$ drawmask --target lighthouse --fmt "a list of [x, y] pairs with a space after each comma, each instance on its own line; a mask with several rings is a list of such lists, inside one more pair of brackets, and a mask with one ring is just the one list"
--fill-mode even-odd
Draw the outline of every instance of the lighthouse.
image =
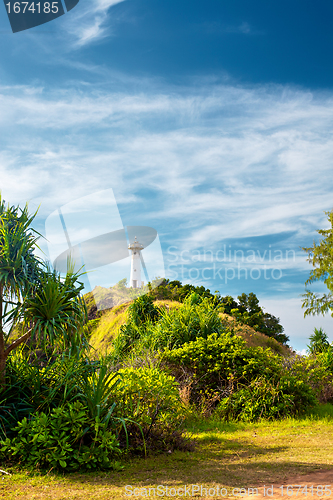
[[141, 257], [140, 252], [145, 247], [138, 242], [135, 236], [134, 242], [129, 245], [128, 248], [132, 252], [131, 263], [130, 286], [130, 287], [135, 288], [141, 288], [142, 283], [141, 280]]

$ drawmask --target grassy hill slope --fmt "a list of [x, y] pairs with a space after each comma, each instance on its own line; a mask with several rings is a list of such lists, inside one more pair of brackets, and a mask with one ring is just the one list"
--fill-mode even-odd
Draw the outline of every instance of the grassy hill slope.
[[[113, 340], [118, 335], [120, 327], [126, 323], [128, 319], [127, 311], [131, 302], [119, 305], [103, 313], [92, 325], [90, 341], [91, 346], [99, 353], [104, 355], [110, 352]], [[271, 349], [278, 354], [286, 355], [290, 354], [290, 350], [286, 347], [282, 345], [274, 339], [256, 331], [249, 326], [237, 322], [233, 317], [226, 314], [220, 313], [222, 324], [245, 340], [248, 345], [253, 347], [260, 346]], [[177, 308], [184, 306], [180, 302], [168, 300], [156, 300], [155, 304], [166, 309]]]

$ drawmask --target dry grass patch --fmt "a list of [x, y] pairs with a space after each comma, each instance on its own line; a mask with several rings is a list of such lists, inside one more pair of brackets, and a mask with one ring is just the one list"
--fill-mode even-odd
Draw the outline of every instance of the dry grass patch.
[[275, 352], [282, 355], [287, 356], [292, 354], [291, 350], [287, 347], [281, 344], [276, 340], [262, 333], [256, 331], [251, 327], [247, 325], [241, 323], [231, 316], [224, 313], [220, 313], [222, 324], [235, 334], [242, 337], [246, 342], [249, 347], [256, 347], [260, 346], [266, 348], [271, 348]]
[[107, 312], [99, 319], [97, 327], [93, 329], [89, 341], [90, 345], [102, 355], [106, 355], [110, 352], [111, 346], [113, 341], [118, 334], [121, 326], [127, 322], [128, 318], [127, 310], [129, 306], [129, 302], [128, 304], [123, 304], [116, 307]]

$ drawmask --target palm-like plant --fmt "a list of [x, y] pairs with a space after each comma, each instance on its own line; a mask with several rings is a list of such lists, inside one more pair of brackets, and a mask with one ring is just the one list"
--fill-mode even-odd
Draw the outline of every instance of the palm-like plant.
[[327, 351], [329, 351], [331, 346], [330, 345], [327, 334], [324, 332], [322, 328], [317, 329], [316, 327], [313, 334], [309, 337], [310, 342], [308, 346], [307, 345], [309, 354], [318, 354]]
[[[57, 272], [53, 271], [34, 254], [38, 239], [41, 235], [31, 228], [31, 224], [37, 214], [29, 215], [27, 205], [23, 208], [6, 205], [0, 194], [0, 385], [4, 385], [6, 360], [12, 350], [33, 336], [37, 341], [54, 345], [56, 340], [60, 339], [66, 344], [78, 343], [79, 339], [78, 331], [86, 320], [86, 310], [80, 294], [84, 284], [78, 283], [79, 274], [73, 272], [70, 267], [64, 280]], [[10, 343], [10, 336], [18, 321], [22, 323], [24, 332], [22, 336]]]
[[32, 325], [30, 330], [32, 338], [42, 345], [49, 345], [53, 346], [60, 343], [61, 347], [65, 348], [80, 345], [81, 341], [80, 331], [86, 320], [86, 311], [84, 301], [80, 294], [84, 286], [82, 283], [76, 283], [80, 275], [69, 270], [63, 280], [58, 272], [45, 266], [25, 300], [22, 306], [21, 314], [25, 325]]

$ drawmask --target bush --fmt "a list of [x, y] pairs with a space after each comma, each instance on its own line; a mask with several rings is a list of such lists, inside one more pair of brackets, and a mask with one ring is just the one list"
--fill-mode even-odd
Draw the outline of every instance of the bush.
[[71, 353], [65, 353], [54, 360], [50, 359], [45, 366], [40, 363], [37, 357], [31, 357], [30, 352], [20, 349], [12, 354], [8, 359], [7, 386], [0, 394], [0, 430], [3, 437], [10, 437], [13, 433], [12, 428], [25, 417], [29, 418], [38, 411], [42, 411], [48, 414], [55, 408], [61, 407], [66, 403], [71, 403], [79, 399], [89, 410], [91, 418], [99, 417], [104, 420], [109, 420], [111, 416], [110, 410], [113, 402], [110, 398], [111, 391], [119, 378], [116, 373], [110, 373], [106, 360], [92, 361], [87, 358], [87, 353], [81, 351], [75, 356]]
[[119, 444], [114, 434], [107, 429], [106, 424], [101, 422], [98, 417], [92, 419], [89, 414], [88, 408], [78, 401], [73, 403], [67, 403], [59, 408], [55, 408], [48, 414], [41, 412], [37, 413], [30, 419], [25, 418], [13, 429], [16, 435], [2, 442], [1, 453], [2, 457], [23, 463], [32, 467], [74, 470], [81, 468], [86, 469], [108, 469], [119, 465], [112, 460], [119, 455]]
[[156, 349], [172, 348], [176, 348], [181, 346], [185, 343], [196, 340], [198, 338], [202, 338], [206, 339], [211, 333], [222, 333], [226, 330], [222, 325], [219, 315], [219, 309], [213, 301], [208, 298], [201, 298], [197, 293], [193, 293], [185, 299], [183, 306], [178, 309], [172, 309], [163, 313], [161, 318], [154, 328], [151, 333], [151, 342]]
[[[181, 430], [185, 415], [185, 409], [180, 399], [178, 384], [173, 377], [155, 368], [134, 368], [130, 367], [118, 370], [122, 380], [115, 388], [113, 396], [117, 403], [114, 414], [120, 416], [126, 420], [126, 424], [137, 444], [143, 445], [142, 435], [150, 448], [168, 448], [178, 432], [178, 445], [182, 445]], [[130, 426], [130, 422], [136, 422]]]
[[201, 338], [185, 344], [181, 348], [164, 351], [163, 358], [169, 368], [179, 381], [191, 386], [191, 400], [205, 412], [218, 408], [218, 413], [222, 418], [226, 418], [251, 420], [261, 418], [272, 418], [300, 413], [307, 407], [316, 404], [315, 380], [321, 380], [323, 375], [322, 371], [315, 371], [305, 375], [297, 364], [292, 365], [294, 369], [286, 373], [286, 363], [282, 357], [260, 347], [247, 347], [244, 340], [229, 332], [222, 335], [212, 334], [207, 339]]
[[185, 372], [191, 377], [194, 394], [208, 396], [218, 392], [222, 394], [232, 390], [233, 385], [239, 383], [246, 384], [260, 375], [276, 379], [281, 375], [281, 365], [279, 356], [260, 347], [248, 348], [244, 340], [230, 332], [226, 332], [222, 335], [214, 334], [187, 343], [177, 349], [164, 351], [163, 359], [178, 379]]
[[317, 354], [306, 356], [295, 355], [283, 360], [283, 366], [290, 374], [295, 376], [298, 379], [302, 380], [310, 386], [320, 402], [324, 403], [333, 401], [333, 375], [332, 371], [333, 365], [333, 353], [331, 348]]
[[154, 305], [152, 297], [146, 294], [139, 297], [128, 307], [129, 320], [131, 324], [132, 322], [135, 326], [139, 326], [149, 321], [153, 323], [157, 321], [159, 317], [161, 312], [159, 308]]
[[128, 322], [120, 327], [119, 333], [114, 342], [112, 359], [115, 360], [123, 357], [133, 351], [134, 346], [139, 347], [140, 344], [147, 344], [144, 340], [147, 336], [146, 334], [156, 322], [159, 318], [161, 314], [161, 310], [153, 304], [153, 299], [148, 295], [143, 295], [135, 300], [128, 308]]
[[317, 404], [317, 401], [310, 387], [301, 380], [297, 380], [294, 376], [283, 376], [278, 383], [274, 383], [262, 377], [259, 377], [251, 381], [249, 385], [243, 387], [239, 386], [235, 392], [228, 397], [223, 399], [217, 408], [216, 412], [221, 418], [226, 419], [252, 421], [262, 418], [269, 419], [280, 418], [285, 416], [298, 414], [304, 411], [308, 408]]

